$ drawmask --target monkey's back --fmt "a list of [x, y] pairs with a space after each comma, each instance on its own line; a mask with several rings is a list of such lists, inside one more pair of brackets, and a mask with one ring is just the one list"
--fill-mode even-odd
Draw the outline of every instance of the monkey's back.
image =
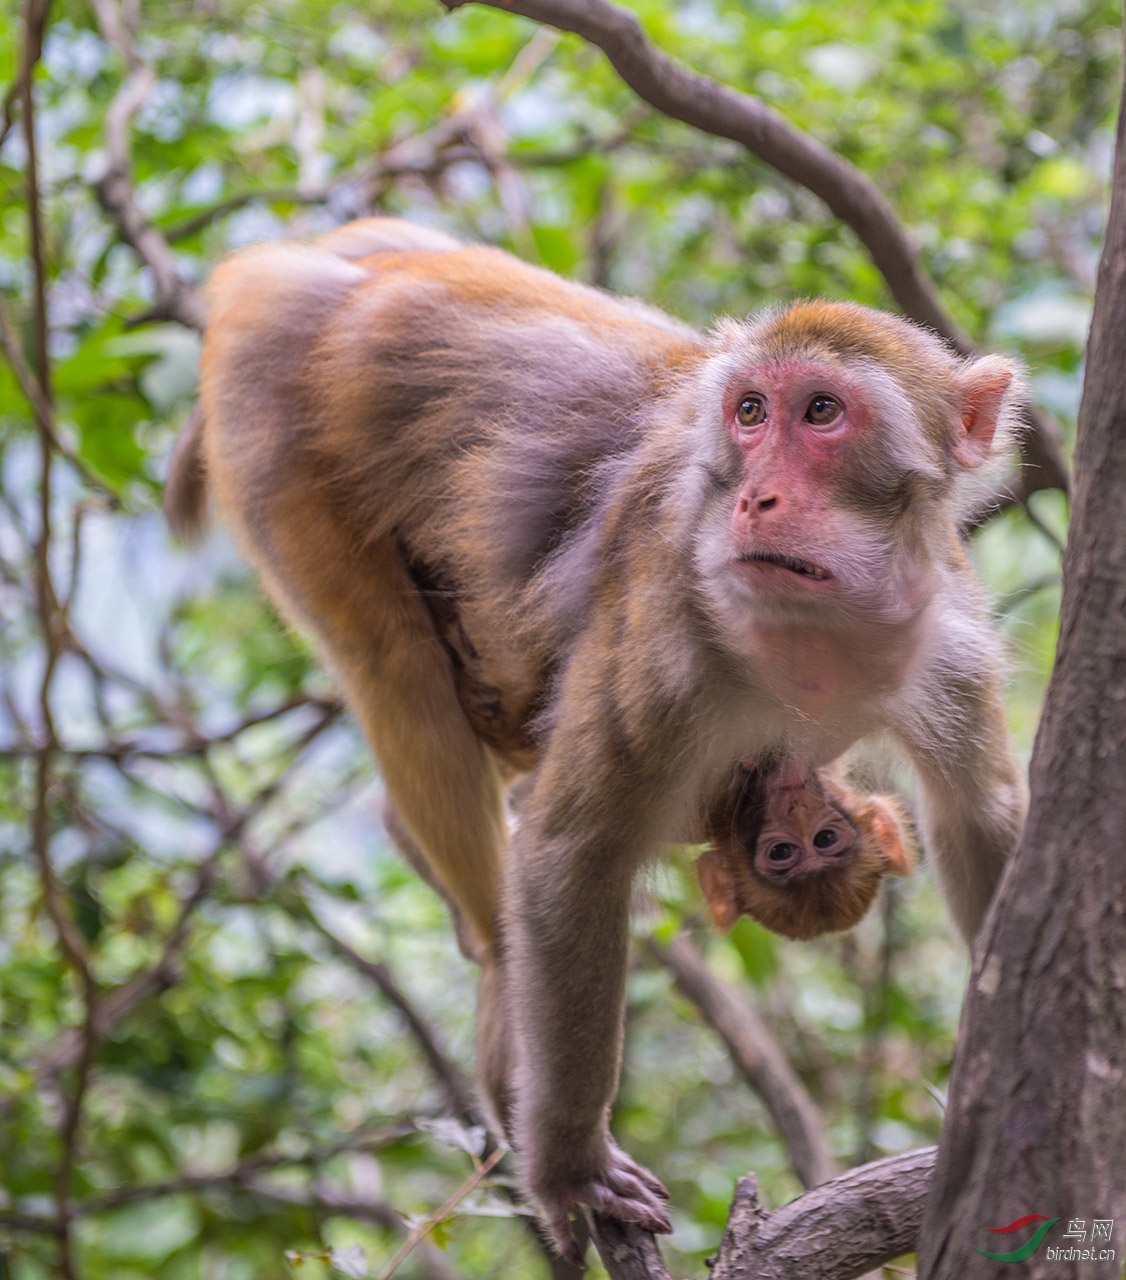
[[[570, 540], [578, 549], [552, 589], [560, 612], [577, 611], [597, 549], [583, 528], [616, 466], [637, 448], [656, 400], [704, 358], [705, 343], [691, 330], [652, 308], [561, 279], [494, 249], [465, 246], [392, 220], [373, 220], [341, 243], [338, 232], [311, 246], [278, 245], [249, 250], [220, 267], [212, 277], [202, 385], [207, 470], [222, 510], [287, 611], [306, 622], [329, 606], [315, 587], [319, 563], [344, 560], [360, 576], [372, 547], [395, 544], [419, 590], [428, 595], [439, 630], [471, 687], [462, 696], [485, 706], [494, 691], [505, 722], [523, 720], [546, 676], [527, 633], [521, 634], [522, 602], [538, 568]], [[379, 251], [364, 255], [368, 227]]]

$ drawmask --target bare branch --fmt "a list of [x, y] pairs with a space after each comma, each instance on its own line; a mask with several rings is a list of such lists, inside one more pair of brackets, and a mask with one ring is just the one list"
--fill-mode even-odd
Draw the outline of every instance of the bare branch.
[[[221, 796], [221, 811], [211, 815], [219, 825], [219, 832], [210, 850], [196, 866], [191, 886], [181, 901], [176, 922], [166, 936], [160, 955], [154, 963], [101, 995], [92, 1021], [93, 1033], [98, 1040], [105, 1039], [116, 1025], [147, 999], [178, 981], [182, 958], [190, 937], [190, 927], [195, 913], [214, 888], [220, 857], [230, 844], [237, 843], [247, 827], [283, 788], [289, 768], [258, 792], [247, 806], [237, 812], [229, 809]], [[60, 1073], [80, 1060], [84, 1042], [80, 1034], [74, 1028], [62, 1034], [49, 1046], [40, 1059], [37, 1073], [42, 1085], [49, 1085]], [[291, 749], [295, 757], [335, 720], [340, 711], [336, 704], [328, 704], [322, 715]]]
[[[312, 707], [324, 712], [339, 713], [343, 708], [337, 700], [303, 695], [299, 695], [263, 712], [247, 717], [231, 728], [213, 736], [192, 736], [181, 745], [165, 748], [147, 747], [141, 742], [107, 742], [100, 746], [87, 748], [71, 748], [57, 744], [56, 753], [73, 760], [121, 760], [136, 759], [169, 760], [202, 755], [216, 746], [229, 744], [250, 729], [284, 716], [299, 708]], [[25, 758], [36, 753], [38, 746], [10, 745], [0, 746], [0, 758]]]
[[612, 1280], [672, 1280], [653, 1235], [637, 1225], [623, 1222], [584, 1209], [584, 1215], [602, 1262]]
[[891, 1157], [849, 1171], [770, 1213], [758, 1200], [757, 1181], [752, 1174], [738, 1181], [726, 1229], [711, 1272], [712, 1280], [824, 1280], [852, 1280], [914, 1249], [921, 1227], [924, 1205], [938, 1149], [931, 1147]]
[[[662, 113], [715, 136], [729, 138], [785, 176], [818, 196], [833, 214], [853, 230], [884, 277], [890, 291], [905, 315], [941, 334], [963, 353], [973, 352], [974, 345], [943, 308], [932, 280], [919, 265], [919, 254], [886, 198], [868, 176], [816, 139], [797, 128], [759, 98], [715, 82], [681, 65], [647, 40], [636, 14], [611, 0], [475, 0], [506, 12], [515, 13], [575, 34], [602, 49], [621, 78], [639, 97]], [[1026, 468], [1021, 477], [1020, 498], [1040, 488], [1068, 488], [1067, 468], [1057, 434], [1047, 417], [1029, 406], [1027, 416], [1030, 428], [1023, 445]], [[441, 0], [451, 12], [470, 0]]]
[[278, 901], [294, 917], [308, 924], [323, 938], [334, 953], [376, 986], [384, 998], [400, 1013], [446, 1095], [451, 1111], [468, 1123], [480, 1123], [471, 1090], [435, 1031], [416, 1009], [413, 1002], [400, 987], [386, 965], [363, 956], [344, 940], [330, 930], [319, 918], [306, 899], [287, 886], [278, 891]]
[[51, 0], [34, 0], [25, 5], [23, 16], [24, 27], [23, 56], [17, 75], [4, 95], [3, 106], [0, 110], [0, 148], [4, 144], [18, 118], [18, 110], [24, 98], [28, 73], [40, 61]]
[[25, 358], [14, 325], [2, 298], [0, 298], [0, 341], [21, 390], [32, 408], [38, 429], [48, 437], [53, 450], [59, 453], [78, 473], [89, 487], [106, 497], [110, 506], [116, 509], [121, 505], [117, 494], [88, 468], [84, 461], [61, 439], [57, 432], [53, 406]]
[[95, 0], [94, 6], [103, 35], [123, 56], [130, 73], [107, 109], [105, 124], [106, 146], [109, 158], [106, 172], [93, 184], [100, 205], [152, 274], [158, 298], [148, 317], [172, 319], [201, 332], [205, 313], [196, 292], [181, 278], [168, 244], [162, 234], [146, 220], [137, 203], [131, 177], [131, 155], [130, 132], [133, 117], [144, 104], [156, 83], [156, 73], [140, 59], [116, 0]]
[[37, 151], [34, 70], [41, 53], [43, 36], [36, 23], [46, 20], [37, 0], [27, 0], [25, 7], [25, 43], [21, 58], [22, 121], [26, 155], [28, 227], [33, 276], [32, 311], [32, 375], [36, 392], [40, 466], [38, 496], [39, 523], [34, 542], [34, 571], [36, 610], [43, 639], [43, 669], [38, 690], [43, 742], [37, 756], [29, 838], [38, 868], [44, 903], [57, 933], [62, 954], [79, 981], [84, 1009], [76, 1074], [70, 1094], [64, 1096], [59, 1128], [61, 1156], [54, 1172], [54, 1193], [60, 1269], [66, 1280], [78, 1280], [69, 1215], [72, 1177], [76, 1161], [83, 1105], [96, 1050], [95, 1023], [98, 993], [83, 940], [68, 910], [51, 861], [50, 799], [56, 731], [52, 708], [52, 688], [66, 628], [51, 570], [52, 524], [53, 403], [48, 338], [47, 269]]
[[314, 1148], [303, 1154], [265, 1154], [253, 1156], [223, 1171], [179, 1176], [158, 1183], [136, 1184], [100, 1194], [74, 1204], [73, 1213], [77, 1216], [87, 1216], [139, 1201], [187, 1192], [198, 1191], [244, 1183], [276, 1169], [304, 1166], [315, 1167], [347, 1152], [375, 1151], [401, 1138], [417, 1131], [415, 1124], [405, 1118], [366, 1133], [354, 1134], [322, 1148]]
[[0, 1210], [0, 1227], [11, 1230], [59, 1236], [65, 1228], [57, 1219], [6, 1210]]
[[437, 1225], [452, 1214], [457, 1205], [489, 1174], [507, 1152], [507, 1148], [498, 1146], [484, 1162], [480, 1164], [445, 1202], [414, 1229], [377, 1276], [375, 1280], [388, 1280], [400, 1264]]
[[828, 1181], [837, 1171], [827, 1145], [823, 1123], [818, 1110], [747, 994], [738, 992], [711, 971], [699, 951], [686, 934], [681, 934], [666, 946], [651, 938], [647, 941], [650, 952], [673, 973], [679, 988], [708, 1024], [722, 1037], [738, 1070], [763, 1101], [787, 1147], [793, 1168], [806, 1188]]

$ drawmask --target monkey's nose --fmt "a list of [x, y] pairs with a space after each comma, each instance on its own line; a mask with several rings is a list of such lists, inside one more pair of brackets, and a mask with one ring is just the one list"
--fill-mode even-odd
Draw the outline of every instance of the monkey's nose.
[[751, 495], [753, 496], [744, 495], [739, 501], [739, 514], [746, 516], [752, 516], [772, 510], [779, 504], [778, 495], [770, 494], [765, 496]]

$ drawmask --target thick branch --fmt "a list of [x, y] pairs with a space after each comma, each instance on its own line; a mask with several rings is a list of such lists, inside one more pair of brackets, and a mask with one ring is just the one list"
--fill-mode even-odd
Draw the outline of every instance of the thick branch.
[[[717, 83], [681, 65], [648, 41], [635, 14], [610, 0], [478, 0], [489, 5], [574, 33], [602, 49], [620, 77], [638, 96], [664, 114], [715, 136], [729, 138], [824, 201], [830, 211], [855, 232], [905, 315], [935, 330], [965, 354], [974, 349], [968, 337], [943, 309], [932, 281], [919, 265], [918, 252], [883, 194], [868, 176], [819, 141], [800, 130], [757, 97]], [[1047, 418], [1029, 406], [1027, 417], [1030, 428], [1024, 450], [1025, 471], [1021, 475], [1019, 499], [1040, 488], [1068, 488], [1067, 469], [1057, 435]], [[441, 0], [452, 11], [469, 0]]]
[[651, 953], [674, 974], [678, 987], [704, 1018], [722, 1037], [738, 1070], [763, 1101], [787, 1147], [794, 1169], [804, 1186], [808, 1188], [831, 1179], [837, 1170], [828, 1149], [821, 1117], [809, 1095], [746, 994], [739, 993], [712, 972], [690, 938], [683, 933], [665, 947], [652, 938], [648, 943]]
[[926, 1194], [937, 1156], [933, 1146], [855, 1168], [770, 1213], [758, 1201], [757, 1182], [753, 1175], [738, 1180], [728, 1223], [711, 1272], [714, 1280], [852, 1280], [915, 1249], [921, 1224]]
[[585, 1210], [584, 1216], [604, 1267], [612, 1280], [672, 1280], [653, 1235], [639, 1226]]

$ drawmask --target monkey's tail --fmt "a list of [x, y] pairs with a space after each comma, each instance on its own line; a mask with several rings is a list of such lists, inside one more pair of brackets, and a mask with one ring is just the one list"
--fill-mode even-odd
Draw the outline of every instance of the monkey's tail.
[[184, 542], [190, 544], [199, 540], [206, 530], [209, 516], [206, 473], [203, 451], [204, 416], [201, 404], [197, 401], [174, 446], [163, 495], [163, 508], [166, 519], [174, 534]]

